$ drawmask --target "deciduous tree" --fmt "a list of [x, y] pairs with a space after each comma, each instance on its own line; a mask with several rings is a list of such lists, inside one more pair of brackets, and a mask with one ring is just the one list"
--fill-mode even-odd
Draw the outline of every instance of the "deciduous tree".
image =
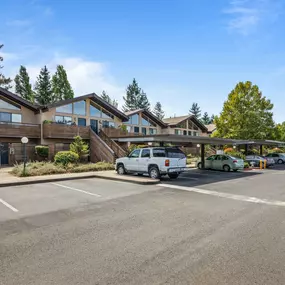
[[32, 103], [34, 103], [35, 99], [35, 97], [34, 93], [32, 89], [32, 85], [30, 83], [30, 79], [27, 71], [25, 67], [21, 65], [19, 70], [19, 74], [17, 74], [14, 81], [15, 81], [15, 89], [16, 93], [20, 95], [22, 98]]
[[[6, 78], [2, 72], [1, 73], [1, 69], [4, 67], [1, 65], [1, 61], [2, 63], [4, 59], [0, 54], [0, 87], [1, 87], [8, 90], [13, 87], [11, 86], [12, 80], [10, 78]], [[0, 51], [1, 49], [4, 45], [2, 44], [0, 44]]]

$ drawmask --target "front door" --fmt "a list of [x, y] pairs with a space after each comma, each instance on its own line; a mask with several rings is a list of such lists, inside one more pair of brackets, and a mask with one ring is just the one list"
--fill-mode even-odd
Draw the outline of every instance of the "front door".
[[7, 165], [9, 164], [9, 160], [8, 158], [9, 154], [8, 149], [8, 143], [1, 143], [0, 141], [0, 166], [3, 165]]
[[93, 131], [97, 134], [98, 134], [98, 120], [91, 119], [90, 121], [90, 125]]

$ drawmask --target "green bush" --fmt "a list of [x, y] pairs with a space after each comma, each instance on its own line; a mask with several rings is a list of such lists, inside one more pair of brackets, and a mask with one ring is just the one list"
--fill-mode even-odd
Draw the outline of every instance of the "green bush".
[[75, 163], [79, 160], [79, 157], [77, 153], [70, 151], [61, 151], [56, 154], [54, 159], [56, 164], [62, 164], [63, 166], [67, 166], [68, 164]]
[[245, 160], [245, 155], [240, 152], [236, 151], [231, 151], [233, 152], [227, 152], [226, 154], [231, 156]]
[[36, 146], [35, 149], [37, 154], [41, 157], [47, 158], [49, 154], [49, 147], [47, 146]]
[[248, 162], [244, 162], [244, 168], [249, 168], [249, 163]]
[[76, 136], [75, 138], [74, 136], [74, 141], [70, 146], [70, 151], [76, 153], [79, 157], [80, 161], [81, 160], [85, 157], [88, 156], [89, 152], [89, 147], [87, 143], [83, 141], [81, 137], [80, 136]]
[[44, 119], [43, 124], [52, 124], [54, 122], [51, 120], [45, 120]]

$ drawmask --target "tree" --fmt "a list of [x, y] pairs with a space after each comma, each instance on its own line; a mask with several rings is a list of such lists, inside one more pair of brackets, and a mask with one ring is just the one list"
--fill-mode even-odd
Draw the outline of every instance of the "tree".
[[190, 108], [189, 113], [194, 114], [192, 115], [196, 115], [194, 116], [199, 119], [201, 116], [201, 110], [197, 103], [193, 103], [191, 109]]
[[276, 125], [274, 131], [274, 139], [280, 141], [285, 141], [285, 122], [284, 122], [280, 124], [278, 124]]
[[84, 142], [80, 136], [76, 136], [75, 138], [74, 136], [74, 141], [71, 145], [70, 143], [70, 150], [78, 155], [80, 160], [81, 160], [89, 154], [89, 148], [88, 144]]
[[50, 104], [54, 102], [54, 99], [52, 91], [50, 79], [50, 75], [48, 70], [46, 66], [43, 67], [45, 68], [42, 68], [36, 82], [35, 87], [36, 97], [36, 101], [41, 105], [46, 105]]
[[[1, 70], [3, 67], [1, 64], [2, 60], [3, 62], [3, 58], [0, 54], [0, 87], [1, 87], [8, 90], [13, 87], [11, 85], [12, 80], [10, 78], [6, 78], [1, 72]], [[0, 44], [0, 51], [1, 49], [4, 45], [2, 44]]]
[[207, 125], [211, 123], [211, 119], [208, 114], [209, 113], [205, 112], [202, 117], [201, 122], [202, 120], [203, 124]]
[[145, 109], [149, 110], [150, 106], [146, 93], [139, 87], [137, 82], [135, 78], [134, 78], [132, 82], [132, 84], [129, 84], [126, 90], [126, 96], [123, 97], [125, 103], [123, 107], [123, 111], [125, 112], [138, 109]]
[[74, 93], [70, 84], [68, 80], [66, 71], [62, 65], [58, 65], [55, 73], [52, 77], [52, 81], [51, 83], [52, 85], [53, 101], [58, 101], [75, 98], [74, 97]]
[[215, 115], [213, 114], [210, 119], [210, 123], [208, 124], [213, 124], [215, 119]]
[[238, 83], [228, 96], [228, 98], [225, 102], [220, 116], [215, 118], [215, 122], [217, 129], [213, 136], [236, 139], [271, 139], [274, 135], [274, 125], [272, 109], [273, 109], [273, 104], [263, 96], [257, 85], [253, 85], [250, 81]]
[[32, 103], [34, 103], [35, 97], [34, 93], [32, 89], [32, 85], [30, 83], [30, 79], [27, 71], [25, 67], [21, 65], [19, 70], [19, 74], [17, 75], [16, 76], [14, 80], [15, 82], [15, 91], [24, 99]]
[[162, 106], [160, 102], [157, 102], [153, 110], [154, 115], [156, 116], [161, 120], [164, 118], [165, 114], [163, 110], [162, 111]]
[[102, 99], [112, 105], [116, 108], [118, 108], [118, 104], [117, 100], [113, 99], [111, 99], [111, 97], [107, 94], [105, 90], [103, 90], [101, 96]]

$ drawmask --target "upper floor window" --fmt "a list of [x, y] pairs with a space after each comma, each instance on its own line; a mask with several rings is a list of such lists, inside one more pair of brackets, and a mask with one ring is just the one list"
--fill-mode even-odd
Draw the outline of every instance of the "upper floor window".
[[144, 126], [151, 126], [156, 127], [156, 124], [151, 121], [150, 119], [143, 115], [141, 121], [142, 119], [141, 124]]
[[175, 129], [175, 135], [183, 135], [183, 131], [178, 129]]
[[113, 122], [107, 121], [103, 121], [102, 123], [102, 127], [105, 128], [115, 128], [115, 123]]
[[68, 116], [55, 116], [55, 122], [59, 124], [66, 124], [71, 125], [72, 123], [72, 118]]
[[144, 118], [142, 118], [142, 125], [145, 126], [149, 126], [150, 125], [148, 121]]
[[137, 114], [133, 115], [129, 117], [129, 121], [126, 123], [130, 124], [137, 125], [139, 124], [139, 116], [140, 115]]
[[21, 108], [9, 103], [5, 101], [0, 99], [0, 109], [6, 109], [17, 110], [21, 110]]
[[3, 122], [10, 122], [21, 123], [22, 121], [22, 115], [20, 114], [14, 114], [6, 112], [0, 112], [0, 121]]
[[85, 101], [81, 101], [73, 103], [73, 109], [74, 107], [73, 113], [77, 115], [81, 115], [85, 116], [86, 114], [86, 105]]
[[65, 113], [72, 114], [72, 104], [67, 104], [69, 105], [64, 105], [56, 108], [56, 112], [59, 113]]
[[102, 109], [102, 118], [109, 118], [113, 119], [115, 117], [112, 115], [108, 112]]
[[180, 123], [176, 126], [179, 128], [181, 128], [186, 129], [187, 127], [187, 122], [185, 121]]
[[90, 116], [97, 117], [101, 117], [101, 110], [98, 108], [92, 105], [90, 105]]

